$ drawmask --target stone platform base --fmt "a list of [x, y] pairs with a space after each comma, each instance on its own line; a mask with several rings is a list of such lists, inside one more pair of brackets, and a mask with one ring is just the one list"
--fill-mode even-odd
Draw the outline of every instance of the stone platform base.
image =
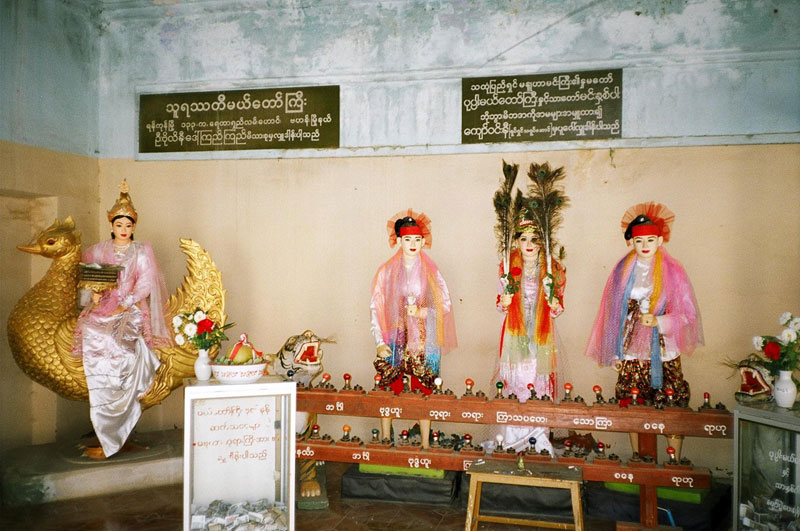
[[136, 433], [129, 439], [135, 444], [145, 448], [117, 454], [106, 460], [98, 461], [82, 457], [83, 449], [79, 442], [46, 444], [19, 448], [8, 451], [2, 458], [2, 504], [6, 506], [29, 505], [76, 498], [108, 494], [157, 486], [183, 483], [183, 430], [167, 430], [158, 432]]

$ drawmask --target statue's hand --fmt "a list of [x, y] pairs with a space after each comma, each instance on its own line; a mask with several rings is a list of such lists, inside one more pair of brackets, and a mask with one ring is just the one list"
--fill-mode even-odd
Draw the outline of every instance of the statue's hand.
[[551, 300], [553, 293], [553, 278], [546, 276], [542, 280], [542, 284], [544, 291], [545, 296], [549, 302]]
[[500, 298], [500, 302], [503, 310], [505, 311], [510, 305], [512, 301], [513, 297], [513, 295], [509, 293], [503, 293]]
[[376, 354], [378, 358], [384, 359], [391, 356], [392, 354], [391, 349], [386, 345], [385, 344], [378, 346], [376, 349]]
[[426, 319], [427, 317], [428, 309], [424, 307], [420, 307], [415, 304], [409, 304], [407, 307], [407, 315], [411, 317], [422, 319]]
[[648, 313], [640, 315], [640, 321], [642, 325], [650, 327], [654, 327], [658, 325], [657, 320], [652, 313]]

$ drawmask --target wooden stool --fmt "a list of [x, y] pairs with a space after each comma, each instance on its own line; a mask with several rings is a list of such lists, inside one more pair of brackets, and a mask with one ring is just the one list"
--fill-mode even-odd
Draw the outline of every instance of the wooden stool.
[[[514, 462], [494, 462], [490, 463], [473, 464], [467, 471], [470, 476], [470, 487], [465, 526], [465, 531], [475, 531], [480, 521], [564, 529], [583, 530], [583, 520], [580, 488], [582, 484], [582, 470], [561, 465], [526, 464], [526, 470], [519, 470]], [[540, 521], [508, 517], [483, 516], [479, 515], [481, 492], [482, 483], [493, 483], [570, 489], [574, 520], [574, 524], [546, 521]]]

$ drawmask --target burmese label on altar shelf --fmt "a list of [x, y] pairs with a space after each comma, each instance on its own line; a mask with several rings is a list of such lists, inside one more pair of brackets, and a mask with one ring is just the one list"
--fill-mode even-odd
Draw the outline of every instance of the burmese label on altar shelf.
[[622, 69], [603, 70], [533, 75], [462, 78], [462, 144], [510, 142], [529, 142], [618, 138], [622, 137]]
[[306, 87], [153, 94], [139, 94], [138, 153], [162, 153], [239, 150], [322, 148], [339, 148], [339, 86], [314, 86]]

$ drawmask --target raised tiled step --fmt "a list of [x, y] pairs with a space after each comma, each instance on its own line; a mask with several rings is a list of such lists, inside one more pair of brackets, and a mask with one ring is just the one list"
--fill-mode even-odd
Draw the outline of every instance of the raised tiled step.
[[177, 484], [183, 482], [183, 430], [169, 430], [134, 434], [130, 440], [144, 449], [122, 452], [106, 460], [98, 461], [81, 456], [82, 450], [77, 443], [55, 443], [18, 448], [9, 451], [3, 456], [2, 503], [7, 506], [17, 506], [109, 494], [164, 485]]

